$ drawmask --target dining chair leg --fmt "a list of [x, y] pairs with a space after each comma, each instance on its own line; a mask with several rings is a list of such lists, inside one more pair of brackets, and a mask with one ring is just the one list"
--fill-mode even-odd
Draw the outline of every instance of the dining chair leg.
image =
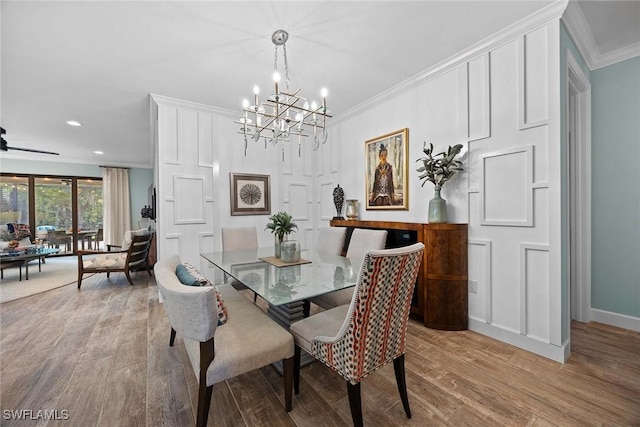
[[198, 401], [197, 418], [196, 423], [196, 427], [205, 427], [207, 423], [213, 389], [213, 385], [207, 387], [203, 382], [199, 386]]
[[283, 360], [283, 371], [285, 395], [285, 408], [287, 412], [290, 412], [292, 408], [292, 391], [294, 371], [294, 356]]
[[354, 385], [347, 381], [348, 394], [350, 406], [351, 413], [354, 427], [363, 427], [362, 409], [361, 400], [361, 391], [360, 382]]
[[257, 301], [257, 294], [258, 293], [254, 292], [254, 301], [253, 299], [254, 305]]
[[170, 342], [169, 344], [171, 347], [174, 346], [174, 345], [176, 334], [175, 328], [171, 327], [170, 338]]
[[408, 398], [406, 386], [405, 371], [404, 358], [404, 354], [394, 360], [394, 369], [398, 388], [403, 405], [407, 418], [411, 419], [411, 413]]
[[300, 367], [301, 355], [301, 349], [298, 345], [294, 345], [294, 360], [293, 373], [294, 391], [297, 396], [299, 393]]

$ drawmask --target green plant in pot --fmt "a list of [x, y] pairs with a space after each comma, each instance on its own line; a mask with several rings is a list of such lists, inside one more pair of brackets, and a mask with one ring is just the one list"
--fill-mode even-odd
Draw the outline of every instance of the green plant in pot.
[[432, 182], [435, 186], [435, 194], [433, 199], [429, 202], [428, 219], [428, 223], [444, 223], [448, 222], [446, 201], [440, 197], [440, 191], [446, 182], [454, 176], [456, 172], [464, 170], [461, 161], [455, 159], [461, 151], [464, 145], [460, 144], [449, 146], [447, 152], [433, 153], [433, 144], [429, 144], [429, 148], [424, 141], [423, 150], [425, 157], [417, 160], [423, 164], [416, 170], [420, 173], [419, 179], [423, 180], [422, 187], [427, 182]]
[[280, 258], [280, 246], [285, 237], [297, 229], [297, 225], [293, 221], [293, 217], [288, 213], [283, 211], [272, 215], [269, 218], [270, 222], [267, 224], [265, 229], [269, 229], [275, 237], [275, 254], [276, 258]]

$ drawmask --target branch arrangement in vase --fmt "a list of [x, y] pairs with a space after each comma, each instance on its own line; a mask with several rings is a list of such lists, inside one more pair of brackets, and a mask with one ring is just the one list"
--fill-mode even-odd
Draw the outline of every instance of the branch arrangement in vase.
[[455, 159], [457, 155], [461, 152], [463, 145], [457, 144], [448, 148], [447, 152], [441, 152], [433, 155], [433, 144], [430, 143], [428, 149], [425, 141], [422, 149], [426, 156], [417, 160], [423, 162], [423, 166], [418, 167], [416, 172], [420, 172], [419, 179], [423, 180], [422, 187], [428, 181], [433, 183], [438, 190], [459, 171], [463, 170], [461, 161]]

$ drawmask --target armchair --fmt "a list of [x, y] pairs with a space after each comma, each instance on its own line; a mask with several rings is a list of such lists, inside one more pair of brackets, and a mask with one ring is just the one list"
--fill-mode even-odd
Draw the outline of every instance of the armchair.
[[152, 273], [147, 261], [153, 233], [144, 235], [133, 236], [127, 250], [115, 252], [94, 251], [90, 250], [77, 252], [78, 260], [78, 290], [81, 287], [83, 275], [89, 273], [107, 273], [107, 277], [113, 272], [124, 272], [130, 285], [134, 284], [129, 273], [133, 271], [146, 270], [151, 277]]

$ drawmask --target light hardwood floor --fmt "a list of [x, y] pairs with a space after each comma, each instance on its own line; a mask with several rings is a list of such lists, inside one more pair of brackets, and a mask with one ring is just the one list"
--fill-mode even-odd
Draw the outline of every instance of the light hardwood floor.
[[[168, 347], [169, 325], [157, 295], [155, 282], [144, 273], [136, 273], [131, 287], [121, 273], [85, 283], [80, 291], [73, 285], [0, 305], [0, 390], [1, 426], [46, 425], [46, 421], [7, 421], [5, 410], [49, 410], [68, 411], [68, 420], [48, 424], [70, 426], [193, 426], [198, 388], [179, 335], [174, 348]], [[595, 323], [589, 325], [574, 323], [572, 327], [572, 357], [563, 365], [472, 332], [447, 332], [425, 329], [418, 321], [409, 322], [406, 361], [407, 382], [413, 419], [405, 418], [395, 383], [392, 364], [364, 379], [362, 389], [365, 426], [640, 426], [640, 334]], [[266, 367], [215, 386], [208, 426], [351, 426], [346, 386], [339, 377], [318, 362], [302, 370], [300, 395], [294, 397], [293, 410], [288, 414], [284, 411], [282, 380], [272, 367]]]

